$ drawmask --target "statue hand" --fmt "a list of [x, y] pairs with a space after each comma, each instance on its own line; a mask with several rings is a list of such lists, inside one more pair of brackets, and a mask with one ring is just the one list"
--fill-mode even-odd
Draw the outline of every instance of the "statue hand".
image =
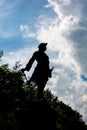
[[21, 72], [23, 72], [27, 69], [23, 68], [22, 67]]

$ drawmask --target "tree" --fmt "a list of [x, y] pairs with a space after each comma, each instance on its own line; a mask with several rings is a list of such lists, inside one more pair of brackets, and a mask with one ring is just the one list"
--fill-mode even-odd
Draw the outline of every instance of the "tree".
[[21, 73], [14, 70], [9, 69], [7, 64], [3, 64], [5, 65], [1, 65], [0, 68], [0, 130], [5, 130], [9, 129], [9, 130], [11, 129], [16, 130], [14, 129], [15, 127], [15, 118], [11, 118], [14, 116], [14, 112], [17, 107], [18, 107], [19, 101], [22, 101], [20, 100], [24, 99], [24, 91], [22, 87], [23, 85], [23, 77]]
[[3, 55], [3, 51], [0, 51], [0, 59]]
[[[16, 63], [16, 68], [14, 67], [16, 69], [9, 69], [8, 63], [0, 66], [0, 130], [18, 130], [16, 125], [15, 110], [16, 110], [21, 107], [25, 107], [25, 102], [29, 101], [36, 100], [37, 92], [37, 86], [33, 83], [31, 86], [27, 84], [27, 82], [24, 75], [21, 71], [17, 69], [17, 65], [19, 67]], [[52, 92], [48, 90], [50, 89], [48, 89], [44, 91], [44, 96], [45, 100], [50, 106], [52, 108], [57, 112], [57, 123], [56, 121], [57, 129], [60, 130], [69, 130], [78, 129], [87, 130], [87, 126], [83, 120], [82, 117], [82, 115], [75, 110], [74, 110], [69, 106], [65, 104], [61, 101], [58, 100], [58, 97], [57, 97], [51, 93]]]

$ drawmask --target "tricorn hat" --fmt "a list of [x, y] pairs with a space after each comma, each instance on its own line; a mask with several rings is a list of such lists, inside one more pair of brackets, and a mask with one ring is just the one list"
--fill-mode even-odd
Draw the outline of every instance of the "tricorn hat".
[[46, 43], [40, 43], [38, 47], [38, 48], [42, 48], [46, 46], [48, 44]]

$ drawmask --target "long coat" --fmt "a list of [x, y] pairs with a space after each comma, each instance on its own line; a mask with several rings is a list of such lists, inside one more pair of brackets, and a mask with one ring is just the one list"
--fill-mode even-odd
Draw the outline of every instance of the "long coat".
[[46, 53], [39, 51], [35, 51], [37, 52], [34, 52], [31, 58], [26, 66], [26, 70], [29, 71], [32, 65], [35, 60], [37, 61], [37, 65], [30, 79], [31, 81], [35, 81], [36, 83], [40, 81], [44, 81], [43, 82], [48, 80], [48, 77], [51, 77], [51, 70], [49, 68], [49, 58], [46, 54]]

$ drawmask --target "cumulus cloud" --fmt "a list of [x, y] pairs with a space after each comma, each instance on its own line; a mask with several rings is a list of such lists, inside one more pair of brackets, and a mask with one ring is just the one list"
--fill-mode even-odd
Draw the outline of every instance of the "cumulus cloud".
[[[87, 74], [87, 62], [86, 57], [87, 57], [86, 53], [87, 49], [87, 43], [86, 45], [87, 40], [85, 36], [86, 36], [87, 32], [87, 26], [85, 22], [86, 18], [83, 19], [83, 22], [81, 18], [84, 17], [80, 14], [83, 14], [84, 10], [83, 8], [85, 5], [83, 4], [86, 4], [86, 1], [83, 2], [79, 1], [67, 1], [68, 3], [65, 4], [64, 2], [67, 2], [61, 0], [61, 2], [53, 1], [49, 0], [49, 4], [51, 4], [51, 6], [57, 14], [58, 16], [58, 17], [54, 19], [58, 19], [58, 24], [56, 24], [56, 29], [55, 29], [57, 33], [53, 35], [51, 34], [53, 33], [47, 33], [50, 38], [50, 35], [54, 37], [54, 38], [51, 45], [53, 46], [51, 48], [55, 47], [55, 51], [57, 49], [59, 53], [57, 54], [59, 55], [58, 60], [62, 67], [57, 68], [60, 69], [61, 73], [58, 73], [59, 76], [58, 81], [58, 90], [56, 87], [59, 96], [62, 100], [69, 103], [70, 105], [71, 103], [74, 108], [77, 108], [82, 114], [84, 110], [84, 113], [85, 113], [87, 105], [85, 102], [84, 104], [83, 98], [86, 102], [84, 95], [85, 93], [86, 95], [87, 83], [83, 81], [80, 77], [81, 72], [82, 73]], [[78, 10], [75, 14], [75, 10], [72, 8], [75, 7], [75, 9], [78, 4], [79, 13]], [[52, 31], [54, 31], [54, 26], [52, 26]], [[87, 119], [86, 115], [84, 114], [84, 119], [85, 118]], [[80, 108], [80, 104], [82, 104], [82, 108]], [[51, 43], [51, 40], [48, 41]], [[66, 74], [66, 76], [62, 75], [65, 74]], [[78, 99], [80, 99], [79, 103], [78, 100]], [[65, 9], [66, 7], [66, 11]], [[60, 51], [59, 49], [60, 47]], [[86, 13], [85, 14], [86, 16]], [[56, 42], [53, 42], [54, 41]], [[53, 44], [55, 45], [52, 45]]]

